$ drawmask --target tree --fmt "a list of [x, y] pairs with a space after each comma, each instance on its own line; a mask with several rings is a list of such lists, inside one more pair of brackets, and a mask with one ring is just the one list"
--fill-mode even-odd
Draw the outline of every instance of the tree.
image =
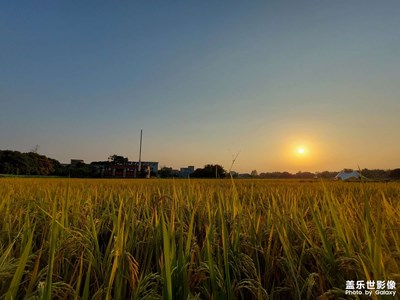
[[30, 163], [26, 156], [22, 153], [18, 151], [4, 150], [6, 151], [2, 151], [1, 159], [0, 164], [0, 173], [11, 174], [30, 174], [29, 172], [32, 167], [33, 167]]
[[194, 171], [191, 175], [192, 178], [225, 178], [226, 174], [226, 172], [221, 165], [213, 165], [209, 164], [204, 166], [204, 168], [199, 168]]
[[174, 177], [173, 174], [173, 169], [170, 167], [162, 167], [159, 171], [159, 173], [158, 171], [160, 177], [163, 178], [170, 178]]
[[125, 157], [118, 155], [115, 154], [111, 156], [110, 155], [108, 159], [114, 164], [125, 164], [129, 162], [129, 161], [127, 157]]
[[290, 173], [286, 171], [284, 173], [283, 171], [280, 175], [280, 178], [287, 179], [293, 178], [293, 174]]
[[396, 168], [398, 169], [391, 170], [389, 176], [392, 179], [396, 179], [394, 180], [400, 179], [400, 168]]
[[313, 179], [315, 176], [315, 174], [310, 172], [302, 172], [300, 171], [294, 175], [295, 178], [302, 179]]
[[251, 176], [254, 177], [258, 177], [258, 173], [257, 170], [253, 170], [251, 173]]
[[54, 160], [50, 159], [43, 155], [38, 154], [33, 152], [26, 153], [22, 153], [18, 151], [4, 150], [6, 151], [0, 151], [0, 173], [10, 174], [25, 175], [51, 175], [54, 171]]
[[383, 170], [379, 169], [371, 169], [373, 170], [367, 169], [362, 169], [361, 172], [362, 175], [369, 179], [383, 180], [388, 178], [390, 176], [390, 172], [388, 171]]
[[325, 178], [323, 179], [334, 178], [337, 174], [339, 172], [334, 171], [336, 172], [326, 171], [322, 171], [324, 172], [321, 172], [317, 174], [318, 178]]

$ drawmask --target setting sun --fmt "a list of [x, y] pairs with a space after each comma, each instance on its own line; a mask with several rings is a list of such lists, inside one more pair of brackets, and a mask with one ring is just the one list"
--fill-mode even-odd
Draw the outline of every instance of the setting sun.
[[297, 154], [304, 154], [305, 153], [305, 149], [303, 148], [298, 148], [297, 152], [299, 153]]

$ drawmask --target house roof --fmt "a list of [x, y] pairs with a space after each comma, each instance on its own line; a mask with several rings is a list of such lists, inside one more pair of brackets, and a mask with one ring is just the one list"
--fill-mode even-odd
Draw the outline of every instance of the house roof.
[[347, 180], [351, 178], [361, 178], [361, 174], [360, 173], [355, 171], [351, 172], [347, 172], [341, 171], [335, 177], [336, 179]]

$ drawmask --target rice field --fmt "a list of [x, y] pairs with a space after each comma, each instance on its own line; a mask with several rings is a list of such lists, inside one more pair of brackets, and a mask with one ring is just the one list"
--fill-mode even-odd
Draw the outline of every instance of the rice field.
[[[243, 299], [393, 299], [398, 297], [400, 281], [400, 182], [390, 183], [250, 180], [130, 180], [31, 178], [0, 178], [0, 299]], [[396, 282], [396, 296], [346, 296], [346, 282], [350, 280], [391, 280]]]

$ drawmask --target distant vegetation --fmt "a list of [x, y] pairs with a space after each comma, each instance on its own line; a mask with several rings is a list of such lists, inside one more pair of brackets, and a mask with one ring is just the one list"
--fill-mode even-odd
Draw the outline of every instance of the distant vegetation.
[[50, 175], [55, 173], [60, 164], [59, 162], [53, 159], [48, 158], [35, 152], [23, 153], [16, 151], [5, 150], [0, 152], [0, 174], [28, 175]]
[[71, 177], [99, 177], [100, 175], [99, 171], [92, 165], [81, 163], [74, 165], [62, 165], [59, 161], [34, 152], [22, 153], [18, 151], [4, 150], [0, 150], [0, 174], [13, 175], [49, 176], [48, 175], [54, 176]]
[[[101, 172], [99, 167], [106, 167], [112, 164], [123, 164], [128, 162], [128, 158], [117, 154], [112, 155], [105, 161], [98, 161], [88, 164], [79, 162], [73, 165], [69, 164], [62, 164], [55, 159], [44, 156], [33, 151], [25, 153], [9, 150], [0, 150], [0, 174], [7, 175], [49, 176], [54, 176], [80, 178], [101, 178]], [[334, 178], [338, 172], [326, 171], [317, 173], [307, 172], [298, 172], [293, 174], [288, 172], [264, 172], [259, 174], [255, 169], [249, 174], [240, 174], [232, 172], [233, 177], [250, 178], [281, 179], [303, 179], [326, 178], [324, 179]], [[223, 178], [230, 177], [228, 172], [220, 165], [216, 164], [207, 164], [202, 168], [198, 168], [189, 176], [193, 178]], [[400, 168], [397, 169], [389, 170], [373, 169], [375, 170], [362, 169], [361, 174], [366, 178], [374, 180], [400, 180]], [[179, 172], [168, 167], [164, 167], [159, 170], [159, 177], [166, 178], [179, 177]]]
[[204, 166], [204, 168], [200, 168], [196, 169], [194, 173], [190, 175], [193, 178], [225, 178], [226, 176], [226, 172], [222, 166], [218, 165], [213, 165], [209, 164]]

